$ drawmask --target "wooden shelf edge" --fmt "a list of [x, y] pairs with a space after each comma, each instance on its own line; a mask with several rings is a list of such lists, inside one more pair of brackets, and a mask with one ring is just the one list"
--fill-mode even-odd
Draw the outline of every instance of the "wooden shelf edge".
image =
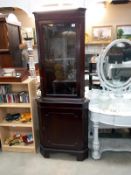
[[0, 103], [0, 107], [5, 107], [14, 108], [12, 107], [19, 108], [30, 108], [31, 106], [31, 104], [29, 103]]
[[86, 46], [91, 45], [98, 45], [96, 44], [100, 45], [105, 44], [103, 45], [109, 44], [112, 42], [110, 41], [105, 42], [103, 41], [104, 42], [100, 41], [91, 41], [93, 42], [89, 42], [85, 44]]
[[35, 145], [34, 144], [26, 145], [19, 145], [9, 146], [4, 144], [3, 146], [2, 144], [2, 151], [6, 151], [17, 152], [34, 152], [35, 153], [36, 152]]
[[19, 122], [12, 122], [2, 121], [0, 124], [0, 126], [7, 127], [32, 127], [32, 122], [23, 123]]
[[8, 49], [0, 49], [0, 53], [4, 53], [9, 52], [11, 51]]
[[29, 76], [27, 79], [20, 82], [12, 82], [14, 81], [10, 82], [11, 81], [4, 82], [0, 82], [0, 84], [13, 84], [11, 85], [16, 84], [22, 84], [20, 85], [31, 83], [29, 82], [34, 81], [34, 79]]

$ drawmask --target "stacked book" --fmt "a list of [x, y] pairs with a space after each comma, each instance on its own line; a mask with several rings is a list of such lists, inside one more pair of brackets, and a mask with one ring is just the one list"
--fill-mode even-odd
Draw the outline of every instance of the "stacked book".
[[11, 86], [9, 85], [1, 85], [0, 88], [0, 103], [29, 103], [29, 95], [27, 91], [13, 92], [11, 92]]

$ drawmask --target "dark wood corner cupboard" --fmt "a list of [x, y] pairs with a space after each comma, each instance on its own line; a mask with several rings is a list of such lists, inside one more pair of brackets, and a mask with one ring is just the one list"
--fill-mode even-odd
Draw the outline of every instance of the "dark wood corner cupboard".
[[40, 151], [45, 157], [49, 157], [50, 152], [65, 152], [77, 155], [77, 160], [83, 160], [88, 154], [88, 129], [87, 103], [84, 98], [84, 51], [84, 43], [85, 13], [85, 9], [80, 8], [73, 10], [56, 11], [46, 12], [34, 12], [35, 17], [37, 37], [38, 43], [39, 63], [40, 69], [40, 76], [41, 98], [37, 100], [39, 114], [40, 136]]
[[6, 18], [4, 17], [0, 17], [0, 67], [22, 67], [22, 57], [21, 50], [19, 48], [19, 44], [21, 43], [20, 26], [12, 23], [7, 22]]

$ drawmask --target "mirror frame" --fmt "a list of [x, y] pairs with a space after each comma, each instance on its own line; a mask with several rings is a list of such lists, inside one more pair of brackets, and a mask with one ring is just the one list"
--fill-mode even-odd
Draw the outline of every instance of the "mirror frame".
[[128, 90], [130, 89], [131, 91], [130, 87], [131, 83], [131, 77], [124, 83], [120, 85], [116, 85], [109, 82], [105, 77], [104, 73], [103, 66], [105, 59], [106, 56], [108, 52], [111, 48], [112, 47], [122, 42], [127, 43], [131, 45], [131, 41], [127, 39], [117, 39], [113, 41], [103, 50], [102, 51], [99, 56], [97, 60], [97, 72], [100, 79], [101, 85], [103, 89], [112, 90], [110, 91], [116, 92], [120, 92], [118, 93], [122, 92], [120, 93], [127, 91], [128, 88]]

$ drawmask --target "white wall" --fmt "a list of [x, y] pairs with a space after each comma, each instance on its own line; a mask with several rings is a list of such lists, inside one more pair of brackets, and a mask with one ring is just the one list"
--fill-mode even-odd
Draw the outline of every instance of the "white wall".
[[13, 7], [18, 8], [13, 13], [17, 16], [19, 20], [22, 24], [23, 27], [33, 27], [35, 26], [33, 14], [32, 14], [33, 12], [43, 10], [41, 11], [52, 9], [54, 10], [55, 9], [69, 8], [78, 7], [84, 7], [85, 5], [85, 1], [90, 1], [88, 0], [65, 0], [47, 0], [49, 1], [41, 0], [27, 0], [23, 2], [23, 0], [12, 0], [14, 1], [6, 0], [2, 0], [4, 1], [0, 1], [0, 7]]
[[[26, 11], [26, 12], [30, 12], [30, 1], [32, 0], [28, 0], [24, 1], [24, 4], [22, 0], [21, 1], [19, 0], [12, 0], [14, 1], [6, 0], [2, 0], [4, 1], [0, 1], [0, 7], [17, 7], [22, 9]], [[36, 0], [38, 1], [40, 0]]]
[[14, 1], [8, 0], [4, 0], [0, 2], [0, 7], [16, 7], [20, 8], [24, 10], [28, 13], [31, 13], [35, 11], [41, 10], [45, 8], [44, 5], [55, 5], [60, 6], [57, 8], [61, 8], [64, 3], [65, 7], [69, 8], [69, 6], [73, 5], [77, 7], [83, 7], [85, 5], [85, 1], [90, 1], [88, 0], [65, 0], [67, 1], [63, 0], [47, 0], [49, 1], [41, 0], [27, 0], [23, 2], [23, 0], [19, 1], [21, 0], [12, 0]]
[[96, 11], [92, 11], [91, 13], [93, 14], [89, 14], [89, 12], [87, 9], [86, 16], [86, 31], [90, 36], [91, 38], [92, 32], [92, 26], [106, 26], [111, 25], [113, 30], [113, 39], [117, 38], [116, 37], [116, 26], [119, 25], [125, 25], [130, 24], [131, 26], [131, 3], [127, 4], [119, 5], [115, 5], [107, 4], [105, 7], [105, 12], [104, 14], [100, 16], [99, 14], [99, 10], [96, 14]]
[[[27, 0], [23, 2], [22, 0], [12, 0], [14, 1], [6, 0], [2, 0], [4, 1], [0, 1], [0, 7], [18, 7], [25, 10], [27, 12], [31, 14], [32, 12], [38, 10], [40, 6], [41, 8], [41, 10], [45, 8], [44, 5], [51, 4], [59, 4], [61, 8], [62, 3], [63, 4], [73, 4], [79, 7], [84, 7], [87, 9], [86, 12], [86, 32], [89, 34], [90, 40], [92, 36], [92, 26], [101, 26], [112, 25], [113, 29], [113, 39], [115, 39], [115, 35], [116, 25], [131, 24], [131, 18], [130, 20], [131, 12], [131, 3], [122, 5], [112, 5], [107, 3], [105, 7], [105, 11], [104, 13], [100, 15], [101, 10], [97, 9], [99, 8], [94, 9], [94, 5], [92, 9], [90, 9], [90, 4], [95, 1], [103, 1], [101, 0], [56, 0], [47, 0], [49, 1], [41, 0], [37, 0], [37, 2], [36, 4], [36, 0]], [[34, 22], [34, 18], [30, 15], [26, 15], [28, 14], [21, 11], [19, 9], [16, 14], [16, 15], [21, 22], [22, 22], [22, 26], [27, 27], [33, 27], [35, 26]]]

